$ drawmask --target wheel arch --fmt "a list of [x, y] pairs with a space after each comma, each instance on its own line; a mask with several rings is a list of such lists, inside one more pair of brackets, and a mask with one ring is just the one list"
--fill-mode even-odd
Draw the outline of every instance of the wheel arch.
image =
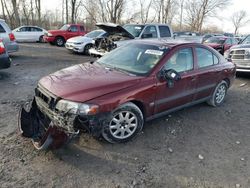
[[229, 88], [230, 86], [231, 82], [230, 84], [230, 79], [226, 78], [223, 79], [228, 85]]
[[132, 100], [127, 102], [130, 102], [136, 105], [141, 111], [143, 115], [143, 116], [145, 120], [146, 114], [146, 110], [144, 105], [143, 102], [136, 100]]
[[55, 41], [57, 37], [58, 39], [59, 37], [64, 39], [65, 43], [66, 41], [65, 37], [61, 35], [57, 35], [56, 37], [55, 35]]

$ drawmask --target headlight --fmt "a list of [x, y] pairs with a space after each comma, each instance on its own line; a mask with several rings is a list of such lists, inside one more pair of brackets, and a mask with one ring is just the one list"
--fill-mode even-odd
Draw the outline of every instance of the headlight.
[[245, 55], [248, 56], [250, 56], [250, 49], [246, 49], [245, 51]]
[[82, 115], [93, 115], [97, 113], [98, 113], [98, 111], [99, 107], [96, 105], [87, 104], [74, 102], [66, 100], [61, 100], [57, 102], [56, 109], [62, 112], [67, 113]]
[[227, 58], [229, 58], [230, 50], [226, 50], [224, 53], [224, 57]]
[[74, 43], [76, 45], [80, 45], [85, 43], [82, 42], [78, 42]]
[[50, 33], [46, 34], [50, 37], [54, 35]]

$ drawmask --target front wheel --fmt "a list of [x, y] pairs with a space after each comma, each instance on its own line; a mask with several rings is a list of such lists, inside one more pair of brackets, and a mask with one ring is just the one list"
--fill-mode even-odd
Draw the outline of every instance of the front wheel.
[[43, 36], [43, 35], [39, 37], [39, 41], [40, 43], [44, 43], [45, 42]]
[[92, 44], [87, 44], [84, 49], [84, 54], [87, 55], [91, 55], [89, 53], [89, 49], [92, 48]]
[[56, 37], [56, 38], [55, 42], [57, 46], [61, 47], [64, 46], [65, 42], [64, 38], [60, 37]]
[[224, 102], [227, 92], [228, 87], [228, 83], [224, 80], [220, 82], [216, 87], [211, 98], [208, 102], [209, 105], [214, 106], [214, 107], [219, 106]]
[[116, 142], [120, 143], [125, 142], [130, 140], [134, 137], [142, 130], [144, 122], [143, 117], [143, 115], [140, 109], [133, 103], [129, 102], [122, 105], [112, 112], [112, 114], [110, 118], [104, 126], [102, 131], [102, 135], [105, 140], [111, 143], [116, 143]]

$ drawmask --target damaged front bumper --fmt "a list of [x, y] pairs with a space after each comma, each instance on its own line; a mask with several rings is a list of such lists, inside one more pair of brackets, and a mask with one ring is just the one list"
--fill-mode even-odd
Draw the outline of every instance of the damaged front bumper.
[[36, 96], [33, 100], [30, 109], [21, 108], [19, 115], [19, 128], [22, 136], [27, 137], [32, 139], [33, 144], [35, 148], [39, 150], [51, 148], [53, 149], [61, 147], [62, 145], [66, 143], [78, 134], [82, 130], [86, 130], [95, 137], [100, 137], [102, 130], [103, 125], [108, 116], [107, 112], [104, 114], [92, 115], [93, 116], [88, 115], [80, 116], [80, 115], [64, 113], [60, 113], [54, 109], [50, 109], [42, 99]]

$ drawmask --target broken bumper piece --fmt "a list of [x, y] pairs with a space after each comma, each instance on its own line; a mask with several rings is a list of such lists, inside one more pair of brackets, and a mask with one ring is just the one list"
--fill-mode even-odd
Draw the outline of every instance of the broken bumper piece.
[[95, 115], [89, 116], [91, 115], [82, 116], [71, 114], [60, 114], [57, 112], [48, 108], [39, 98], [35, 97], [29, 109], [27, 109], [24, 107], [20, 110], [19, 115], [19, 120], [18, 124], [20, 132], [24, 137], [31, 138], [33, 143], [34, 147], [39, 150], [49, 149], [55, 149], [60, 147], [69, 141], [79, 133], [79, 130], [85, 130], [95, 137], [99, 138], [101, 134], [103, 125], [106, 121], [110, 115], [110, 113], [106, 113]]
[[59, 126], [52, 120], [46, 115], [42, 113], [42, 111], [38, 108], [35, 98], [32, 103], [31, 107], [28, 111], [24, 107], [20, 110], [19, 115], [19, 120], [18, 124], [20, 132], [21, 132], [22, 136], [33, 139], [32, 140], [32, 142], [35, 148], [39, 150], [42, 150], [50, 148], [51, 149], [55, 149], [60, 147], [71, 139], [71, 138], [79, 133], [79, 131], [69, 133], [67, 130]]

